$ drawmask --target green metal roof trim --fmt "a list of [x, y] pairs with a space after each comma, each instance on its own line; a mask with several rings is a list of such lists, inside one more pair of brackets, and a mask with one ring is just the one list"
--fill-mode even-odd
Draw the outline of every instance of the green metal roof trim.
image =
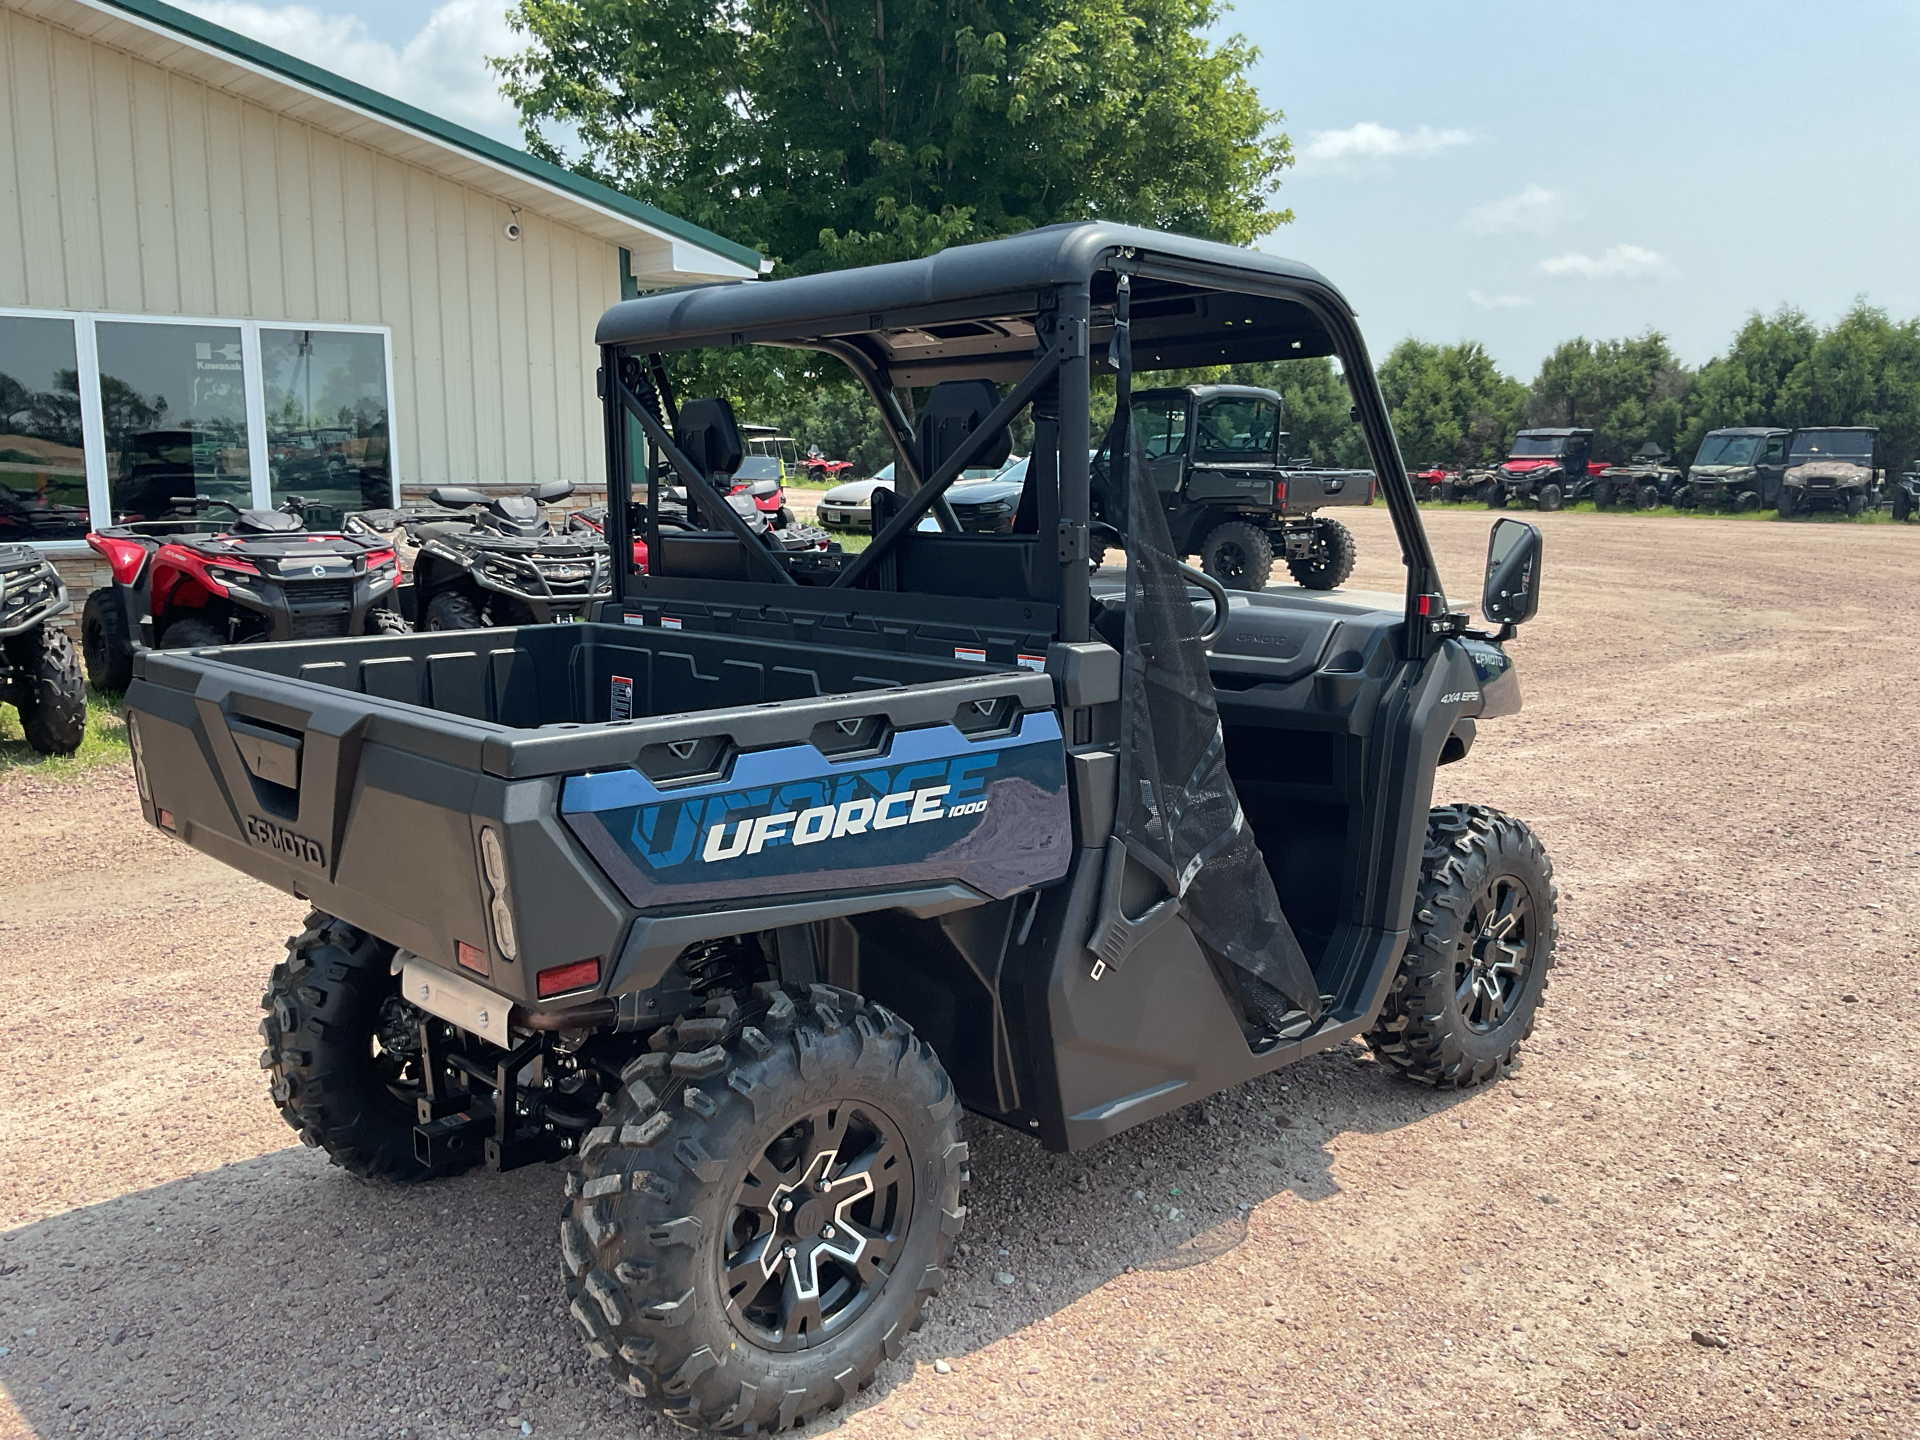
[[109, 7], [213, 47], [299, 83], [545, 183], [757, 271], [765, 258], [759, 253], [655, 207], [268, 46], [158, 0], [102, 0]]

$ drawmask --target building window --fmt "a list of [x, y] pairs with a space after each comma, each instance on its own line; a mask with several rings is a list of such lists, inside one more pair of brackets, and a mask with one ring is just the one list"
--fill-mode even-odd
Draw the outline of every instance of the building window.
[[0, 312], [0, 541], [74, 543], [93, 528], [164, 516], [197, 495], [238, 508], [278, 506], [295, 495], [307, 501], [310, 527], [333, 527], [351, 510], [397, 504], [398, 486], [393, 463], [389, 336], [385, 329], [42, 312]]
[[252, 505], [248, 424], [241, 330], [236, 326], [142, 322], [98, 321], [95, 328], [112, 523], [162, 518], [180, 502], [202, 496], [244, 509]]
[[79, 540], [90, 527], [74, 327], [70, 320], [0, 314], [0, 543]]
[[271, 498], [276, 505], [295, 495], [339, 513], [393, 503], [389, 444], [388, 387], [384, 335], [314, 329], [286, 330], [261, 328], [260, 347]]

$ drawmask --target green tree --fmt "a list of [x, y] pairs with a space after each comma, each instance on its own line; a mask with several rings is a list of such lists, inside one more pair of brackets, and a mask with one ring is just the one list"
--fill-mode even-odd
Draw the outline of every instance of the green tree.
[[1211, 37], [1223, 7], [1214, 0], [594, 0], [519, 0], [510, 17], [528, 47], [495, 63], [534, 153], [567, 164], [549, 129], [578, 138], [574, 169], [764, 251], [789, 274], [931, 254], [949, 245], [1097, 215], [1245, 244], [1292, 217], [1269, 204], [1292, 150], [1246, 75], [1257, 52], [1238, 37]]
[[1749, 426], [1798, 424], [1783, 404], [1783, 390], [1790, 376], [1808, 363], [1819, 334], [1803, 311], [1783, 306], [1769, 318], [1753, 313], [1735, 336], [1726, 356], [1712, 359], [1700, 370], [1674, 457], [1682, 464], [1690, 463], [1705, 435], [1715, 429]]
[[1594, 429], [1596, 459], [1624, 459], [1649, 440], [1671, 454], [1681, 435], [1695, 373], [1674, 356], [1664, 334], [1651, 330], [1639, 338], [1590, 342], [1583, 337], [1563, 343], [1548, 357], [1532, 385], [1526, 407], [1526, 421], [1532, 427], [1577, 427]]
[[1781, 383], [1774, 423], [1800, 425], [1862, 425], [1879, 427], [1882, 458], [1891, 470], [1903, 468], [1920, 455], [1920, 318], [1894, 324], [1884, 311], [1860, 301], [1817, 341]]
[[1527, 397], [1526, 386], [1500, 372], [1479, 342], [1439, 345], [1410, 338], [1398, 344], [1379, 367], [1378, 376], [1404, 460], [1415, 469], [1434, 463], [1462, 467], [1489, 466], [1505, 456], [1509, 440], [1519, 426]]

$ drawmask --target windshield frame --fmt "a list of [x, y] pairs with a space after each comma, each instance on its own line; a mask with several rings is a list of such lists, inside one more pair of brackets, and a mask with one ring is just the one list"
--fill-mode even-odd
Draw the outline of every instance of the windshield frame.
[[[1877, 437], [1871, 433], [1838, 427], [1803, 430], [1796, 433], [1789, 448], [1789, 463], [1813, 463], [1819, 461], [1839, 461], [1870, 463], [1876, 449]], [[1844, 436], [1848, 443], [1860, 445], [1860, 449], [1808, 449], [1802, 447], [1809, 441], [1822, 436]]]
[[[1566, 455], [1572, 437], [1567, 435], [1531, 435], [1522, 433], [1517, 435], [1509, 448], [1508, 459], [1533, 459], [1560, 458]], [[1547, 449], [1525, 448], [1535, 446], [1552, 446]]]
[[[1693, 463], [1697, 466], [1750, 466], [1755, 463], [1765, 437], [1757, 435], [1724, 434], [1709, 434], [1703, 441]], [[1744, 454], [1735, 459], [1732, 453], [1737, 446], [1746, 446]], [[1720, 448], [1708, 459], [1708, 451], [1717, 441]]]

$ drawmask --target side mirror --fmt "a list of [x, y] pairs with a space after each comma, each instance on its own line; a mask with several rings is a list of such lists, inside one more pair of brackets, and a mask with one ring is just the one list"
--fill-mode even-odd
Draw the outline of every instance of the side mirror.
[[1501, 518], [1491, 531], [1481, 609], [1488, 620], [1506, 626], [1519, 625], [1532, 617], [1537, 610], [1539, 594], [1539, 570], [1544, 542], [1537, 527], [1519, 519]]
[[780, 480], [767, 479], [755, 482], [751, 485], [749, 493], [756, 498], [766, 498], [779, 493], [781, 486]]

